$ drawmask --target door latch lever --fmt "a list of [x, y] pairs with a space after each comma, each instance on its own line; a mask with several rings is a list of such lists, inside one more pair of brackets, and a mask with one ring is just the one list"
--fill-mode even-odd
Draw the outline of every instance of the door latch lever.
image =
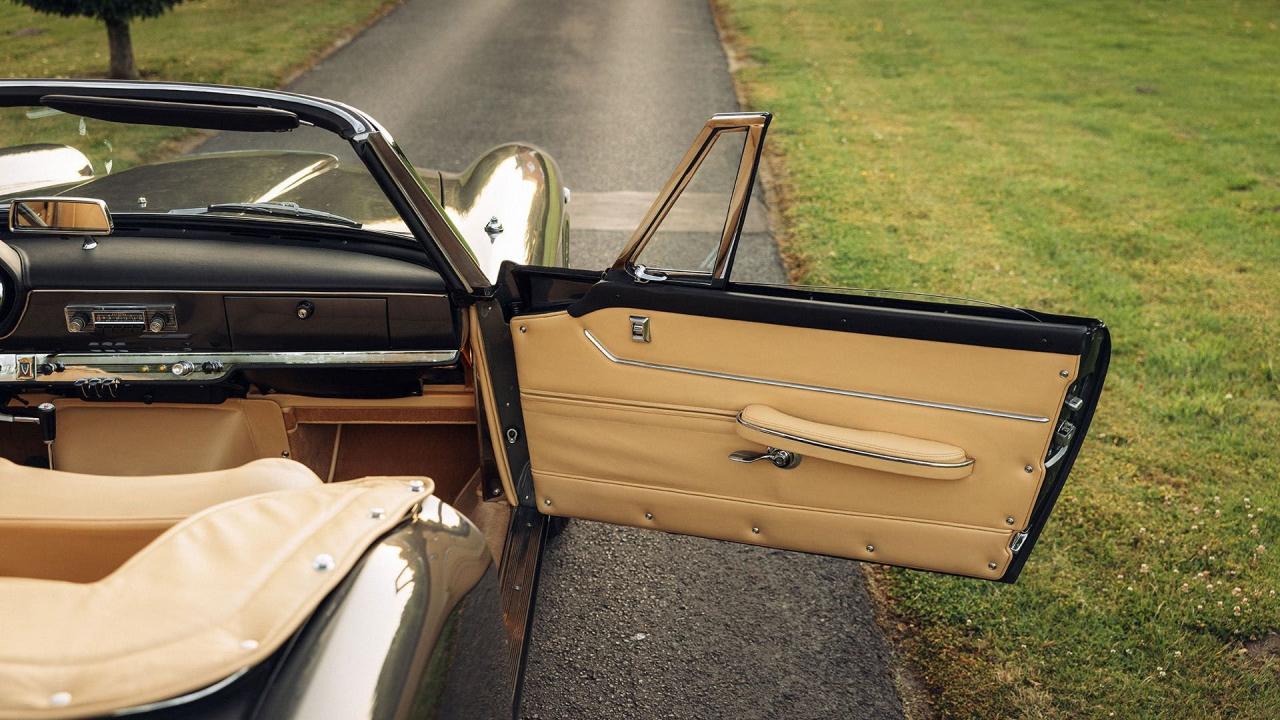
[[731, 461], [747, 464], [762, 460], [768, 460], [777, 467], [783, 469], [792, 469], [799, 465], [802, 456], [790, 451], [769, 447], [762, 453], [749, 450], [735, 451], [728, 456]]

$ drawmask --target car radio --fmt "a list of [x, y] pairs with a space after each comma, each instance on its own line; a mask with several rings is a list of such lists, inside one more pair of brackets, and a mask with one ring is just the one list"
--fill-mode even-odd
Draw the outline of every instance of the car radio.
[[71, 333], [89, 333], [119, 335], [134, 335], [176, 332], [178, 327], [174, 304], [152, 305], [68, 305], [64, 310], [67, 331]]

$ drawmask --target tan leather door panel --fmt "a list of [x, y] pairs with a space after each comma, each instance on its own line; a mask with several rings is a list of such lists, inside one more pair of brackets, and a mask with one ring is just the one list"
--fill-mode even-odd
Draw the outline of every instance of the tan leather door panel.
[[[1013, 556], [1009, 548], [1013, 536], [1026, 527], [1042, 481], [1055, 420], [1079, 368], [1079, 356], [804, 328], [617, 307], [573, 317], [566, 312], [516, 317], [511, 323], [538, 507], [543, 512], [992, 579], [1002, 577]], [[745, 464], [728, 459], [735, 450], [765, 451], [767, 439], [744, 430], [738, 415], [771, 429], [788, 428], [803, 439], [826, 438], [828, 446], [886, 450], [964, 468], [950, 471], [849, 460], [829, 448], [818, 451], [793, 442], [785, 447], [804, 456], [798, 467], [782, 469], [766, 461]], [[630, 316], [648, 317], [650, 342], [633, 341]]]

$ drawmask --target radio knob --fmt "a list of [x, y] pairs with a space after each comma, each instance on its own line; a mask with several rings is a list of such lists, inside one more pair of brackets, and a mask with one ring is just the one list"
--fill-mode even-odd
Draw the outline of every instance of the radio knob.
[[148, 330], [153, 333], [159, 333], [163, 331], [168, 321], [166, 316], [161, 313], [155, 313], [148, 322]]
[[172, 364], [170, 368], [171, 373], [177, 376], [187, 376], [194, 372], [196, 368], [194, 364], [186, 360], [182, 360]]
[[77, 312], [71, 315], [67, 322], [68, 331], [75, 333], [84, 331], [89, 322], [88, 316], [84, 313]]

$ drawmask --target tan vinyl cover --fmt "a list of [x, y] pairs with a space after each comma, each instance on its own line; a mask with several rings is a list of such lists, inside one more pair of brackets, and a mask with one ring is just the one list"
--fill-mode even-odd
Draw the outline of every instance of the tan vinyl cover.
[[[356, 482], [271, 492], [220, 504], [191, 517], [169, 530], [106, 578], [89, 584], [15, 578], [0, 580], [0, 718], [66, 718], [100, 714], [174, 697], [211, 685], [265, 659], [293, 634], [378, 537], [400, 522], [413, 505], [426, 499], [433, 488], [428, 480], [419, 492], [412, 491], [409, 478], [372, 478]], [[316, 570], [318, 556], [332, 557], [330, 569]]]
[[90, 583], [106, 575], [164, 531], [191, 514], [229, 500], [275, 490], [314, 487], [321, 482], [307, 467], [291, 460], [272, 458], [252, 462], [233, 469], [199, 473], [141, 477], [100, 476], [25, 467], [0, 458], [0, 575]]

